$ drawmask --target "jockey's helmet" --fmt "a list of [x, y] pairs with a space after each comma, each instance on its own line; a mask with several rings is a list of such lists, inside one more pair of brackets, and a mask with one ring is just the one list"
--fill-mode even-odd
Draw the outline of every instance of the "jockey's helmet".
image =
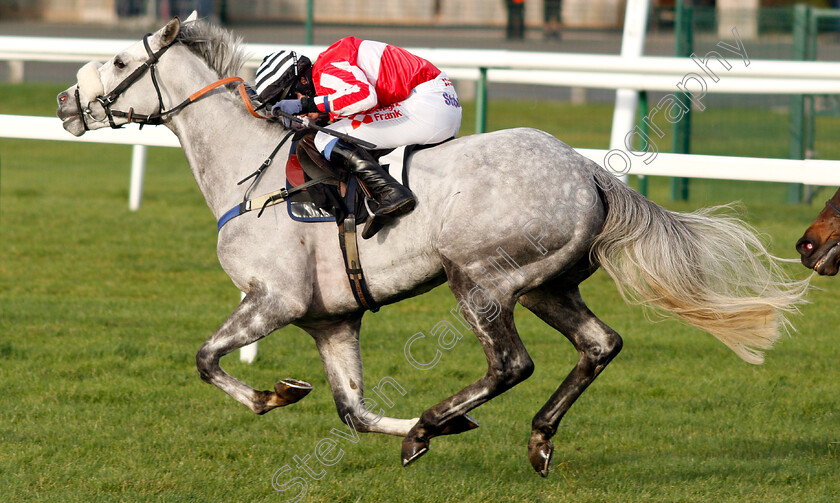
[[[315, 91], [311, 76], [312, 66], [311, 61], [305, 56], [289, 50], [282, 50], [265, 56], [256, 73], [254, 87], [262, 102], [270, 106], [281, 100], [289, 98], [295, 98], [298, 92], [306, 96], [315, 97]], [[301, 84], [301, 76], [306, 79], [307, 84]]]

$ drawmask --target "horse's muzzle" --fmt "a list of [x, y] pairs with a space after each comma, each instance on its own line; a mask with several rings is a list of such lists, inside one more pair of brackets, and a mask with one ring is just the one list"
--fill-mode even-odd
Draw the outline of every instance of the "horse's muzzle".
[[804, 266], [817, 272], [818, 274], [832, 276], [838, 274], [838, 265], [840, 265], [840, 242], [836, 241], [831, 241], [820, 244], [818, 238], [810, 236], [807, 234], [797, 242], [796, 247], [801, 256], [801, 262]]
[[60, 92], [56, 97], [58, 105], [56, 114], [61, 121], [62, 119], [62, 125], [65, 130], [78, 137], [84, 134], [85, 130], [80, 111], [73, 94], [70, 89]]

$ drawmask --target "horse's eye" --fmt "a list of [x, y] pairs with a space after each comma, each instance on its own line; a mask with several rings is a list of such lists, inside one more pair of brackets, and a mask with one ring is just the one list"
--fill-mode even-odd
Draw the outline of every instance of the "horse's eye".
[[114, 66], [119, 69], [121, 69], [125, 68], [126, 64], [119, 58], [115, 58], [114, 62]]

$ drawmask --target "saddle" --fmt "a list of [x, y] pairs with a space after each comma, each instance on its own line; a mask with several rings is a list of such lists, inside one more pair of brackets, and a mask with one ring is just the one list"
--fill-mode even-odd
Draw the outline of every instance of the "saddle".
[[[326, 180], [309, 187], [291, 198], [287, 208], [292, 219], [304, 222], [345, 221], [349, 215], [353, 215], [357, 225], [366, 224], [362, 234], [365, 239], [372, 237], [384, 226], [382, 221], [373, 221], [370, 216], [377, 210], [377, 202], [373, 199], [365, 186], [346, 170], [336, 168], [319, 153], [314, 144], [314, 134], [310, 133], [296, 139], [294, 150], [286, 165], [287, 190], [298, 187], [316, 180]], [[369, 151], [375, 160], [387, 171], [394, 171], [393, 176], [401, 176], [397, 173], [401, 171], [402, 184], [408, 188], [408, 171], [404, 163], [414, 151], [419, 150], [428, 146], [411, 145], [394, 149], [385, 149]]]

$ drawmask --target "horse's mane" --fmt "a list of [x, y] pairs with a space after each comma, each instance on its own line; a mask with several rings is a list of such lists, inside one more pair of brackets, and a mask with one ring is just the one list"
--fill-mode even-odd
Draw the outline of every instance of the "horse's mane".
[[216, 72], [220, 78], [237, 75], [247, 58], [242, 42], [242, 38], [222, 28], [203, 22], [195, 21], [182, 24], [177, 39], [206, 62], [208, 66]]

